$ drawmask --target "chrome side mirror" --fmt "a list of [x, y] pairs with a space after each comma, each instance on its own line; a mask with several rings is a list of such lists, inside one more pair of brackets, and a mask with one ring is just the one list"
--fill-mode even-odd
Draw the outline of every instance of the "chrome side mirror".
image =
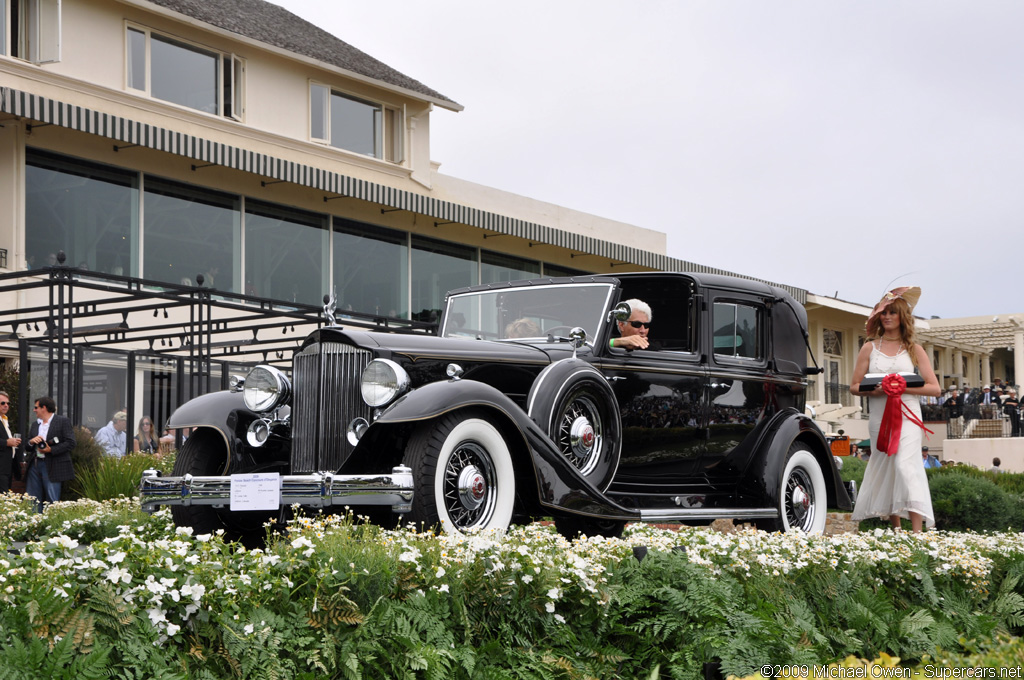
[[586, 330], [581, 327], [573, 327], [569, 334], [569, 340], [573, 349], [573, 358], [576, 358], [576, 353], [579, 348], [585, 345], [587, 337]]
[[617, 321], [615, 322], [623, 322], [628, 321], [631, 315], [632, 311], [631, 307], [625, 302], [619, 302], [614, 308], [609, 311], [607, 322]]

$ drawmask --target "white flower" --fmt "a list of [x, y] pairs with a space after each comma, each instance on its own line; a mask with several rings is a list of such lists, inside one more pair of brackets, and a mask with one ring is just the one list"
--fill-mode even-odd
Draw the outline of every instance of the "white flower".
[[557, 588], [552, 588], [548, 590], [547, 596], [553, 600], [557, 600], [560, 596], [560, 590]]
[[124, 561], [126, 554], [122, 551], [118, 552], [107, 556], [107, 561], [113, 564], [118, 564]]
[[169, 623], [167, 627], [166, 631], [169, 636], [173, 636], [177, 634], [180, 629], [180, 625]]
[[529, 583], [533, 581], [533, 576], [529, 574], [524, 574], [522, 577], [522, 581], [525, 583]]
[[436, 577], [439, 578], [443, 577], [445, 575], [446, 571], [443, 567], [439, 567], [436, 573]]
[[109, 580], [116, 585], [119, 581], [126, 584], [130, 583], [132, 578], [130, 572], [126, 569], [116, 567], [110, 569], [104, 573], [104, 577]]
[[251, 635], [254, 631], [254, 625], [250, 623], [244, 626], [244, 631], [247, 635]]
[[449, 592], [449, 585], [446, 583], [437, 588], [439, 592], [444, 592], [446, 593]]
[[565, 619], [562, 615], [558, 614], [555, 614], [554, 619], [559, 623], [563, 624], [565, 623]]
[[314, 544], [310, 540], [304, 536], [300, 536], [291, 542], [292, 548], [297, 549], [304, 547], [309, 548], [313, 548]]
[[79, 542], [76, 540], [62, 534], [57, 536], [49, 538], [48, 542], [52, 544], [57, 545], [70, 549], [74, 549], [79, 546]]
[[154, 626], [162, 622], [166, 622], [166, 612], [159, 608], [152, 608], [147, 610], [147, 613], [151, 621]]
[[555, 611], [555, 606], [554, 602], [550, 601], [546, 603], [545, 607], [547, 612], [550, 613], [554, 613]]

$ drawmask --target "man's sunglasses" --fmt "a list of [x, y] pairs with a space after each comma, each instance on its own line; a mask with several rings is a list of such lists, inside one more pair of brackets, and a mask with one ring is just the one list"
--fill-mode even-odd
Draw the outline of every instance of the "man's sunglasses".
[[644, 322], [636, 320], [631, 320], [633, 321], [629, 321], [630, 325], [634, 328], [638, 329], [642, 327], [649, 329], [651, 325], [651, 322]]
[[7, 405], [9, 405], [10, 402], [6, 401], [2, 401], [1, 403], [0, 401], [0, 406]]

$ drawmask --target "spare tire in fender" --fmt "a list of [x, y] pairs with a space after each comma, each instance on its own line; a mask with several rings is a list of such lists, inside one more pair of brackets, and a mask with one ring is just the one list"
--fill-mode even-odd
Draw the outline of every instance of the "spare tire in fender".
[[548, 435], [568, 462], [597, 489], [603, 492], [608, 488], [618, 467], [622, 441], [620, 412], [613, 392], [606, 378], [589, 363], [571, 357], [554, 363], [544, 369], [533, 384], [527, 400], [528, 414]]

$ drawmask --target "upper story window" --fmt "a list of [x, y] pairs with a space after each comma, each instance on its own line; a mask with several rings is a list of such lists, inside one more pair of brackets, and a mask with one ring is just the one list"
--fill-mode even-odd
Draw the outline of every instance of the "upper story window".
[[761, 348], [761, 329], [759, 308], [749, 305], [727, 302], [715, 302], [713, 312], [713, 339], [715, 356], [722, 357], [749, 359], [761, 359], [763, 355]]
[[0, 53], [36, 63], [47, 63], [59, 61], [61, 56], [61, 0], [0, 0]]
[[144, 92], [155, 98], [204, 112], [241, 120], [244, 112], [244, 61], [232, 54], [218, 52], [157, 33], [141, 27], [128, 26], [126, 30], [126, 84], [128, 88]]
[[397, 109], [346, 94], [317, 83], [310, 83], [310, 139], [324, 142], [341, 149], [398, 163], [403, 160], [402, 145], [402, 112]]

